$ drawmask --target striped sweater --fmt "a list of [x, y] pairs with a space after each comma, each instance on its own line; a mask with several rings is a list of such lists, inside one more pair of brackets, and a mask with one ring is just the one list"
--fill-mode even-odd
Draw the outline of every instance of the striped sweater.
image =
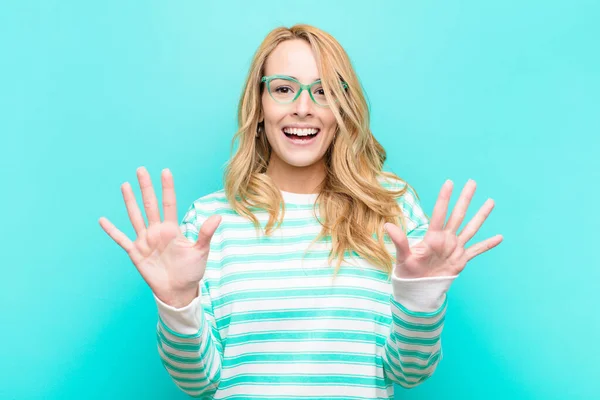
[[[159, 355], [163, 365], [177, 386], [191, 397], [222, 399], [393, 399], [394, 383], [408, 388], [420, 384], [432, 374], [442, 357], [441, 336], [447, 302], [446, 293], [454, 277], [403, 279], [385, 273], [353, 252], [347, 252], [337, 277], [333, 280], [333, 267], [326, 264], [332, 240], [330, 236], [312, 246], [303, 258], [304, 252], [322, 228], [312, 212], [317, 194], [300, 194], [281, 191], [286, 207], [283, 225], [270, 236], [257, 235], [253, 224], [236, 213], [227, 202], [223, 189], [195, 200], [186, 213], [180, 225], [183, 234], [191, 241], [196, 241], [200, 226], [210, 215], [219, 214], [222, 220], [211, 241], [206, 271], [200, 283], [200, 295], [184, 308], [173, 308], [154, 296], [158, 309], [157, 338]], [[409, 245], [422, 239], [428, 227], [428, 221], [413, 191], [409, 189], [398, 201], [406, 218]], [[403, 183], [379, 179], [384, 187], [401, 188]], [[268, 219], [268, 212], [258, 211], [254, 213], [264, 227]], [[395, 248], [387, 233], [384, 237], [388, 251], [395, 256]]]

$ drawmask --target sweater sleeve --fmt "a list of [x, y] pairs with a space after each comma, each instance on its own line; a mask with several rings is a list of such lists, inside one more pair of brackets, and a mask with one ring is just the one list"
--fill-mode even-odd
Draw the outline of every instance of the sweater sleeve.
[[[181, 308], [175, 308], [163, 302], [154, 294], [155, 301], [158, 309], [157, 338], [158, 351], [162, 364], [176, 385], [187, 394], [194, 397], [211, 397], [216, 391], [220, 381], [220, 377], [222, 358], [222, 346], [216, 326], [210, 295], [206, 282], [202, 280], [199, 284], [199, 295], [189, 304]], [[182, 233], [191, 241], [196, 241], [202, 221], [193, 204], [186, 214], [180, 226]]]
[[[411, 388], [421, 383], [431, 376], [442, 358], [441, 337], [447, 304], [446, 293], [456, 276], [450, 276], [407, 279], [400, 279], [393, 270], [391, 276], [392, 293], [390, 303], [392, 319], [389, 336], [386, 341], [383, 362], [386, 377], [405, 388]], [[419, 203], [416, 193], [410, 189], [406, 192], [402, 206], [407, 224], [407, 238], [410, 246], [422, 240], [429, 226], [429, 222]]]

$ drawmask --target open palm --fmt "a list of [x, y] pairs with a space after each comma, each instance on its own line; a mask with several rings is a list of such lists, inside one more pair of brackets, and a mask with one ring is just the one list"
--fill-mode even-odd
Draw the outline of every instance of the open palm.
[[161, 222], [157, 201], [150, 177], [146, 169], [141, 166], [137, 173], [148, 223], [147, 227], [128, 181], [121, 186], [123, 196], [131, 223], [138, 237], [133, 242], [107, 219], [102, 216], [99, 220], [100, 225], [113, 240], [126, 251], [139, 272], [157, 297], [166, 303], [178, 307], [184, 306], [196, 297], [198, 290], [198, 284], [204, 274], [210, 246], [210, 240], [221, 220], [220, 216], [212, 216], [202, 225], [196, 242], [192, 242], [185, 237], [179, 229], [173, 178], [168, 168], [162, 171], [164, 221]]
[[497, 246], [503, 239], [502, 235], [497, 235], [469, 247], [465, 248], [466, 243], [475, 235], [491, 212], [494, 206], [493, 200], [489, 199], [485, 203], [459, 234], [456, 233], [463, 221], [476, 188], [476, 182], [470, 179], [465, 186], [448, 222], [444, 225], [453, 186], [452, 181], [448, 180], [442, 187], [431, 218], [429, 227], [422, 241], [410, 246], [407, 238], [402, 229], [392, 223], [387, 223], [383, 226], [396, 246], [396, 264], [394, 272], [399, 278], [415, 278], [458, 275], [472, 258]]

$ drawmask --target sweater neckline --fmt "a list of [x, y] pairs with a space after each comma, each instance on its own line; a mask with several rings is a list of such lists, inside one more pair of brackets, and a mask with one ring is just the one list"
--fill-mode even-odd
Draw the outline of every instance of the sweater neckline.
[[285, 203], [288, 204], [300, 204], [305, 205], [310, 204], [314, 204], [319, 194], [320, 193], [310, 193], [306, 194], [302, 193], [295, 193], [284, 191], [280, 189], [281, 194]]

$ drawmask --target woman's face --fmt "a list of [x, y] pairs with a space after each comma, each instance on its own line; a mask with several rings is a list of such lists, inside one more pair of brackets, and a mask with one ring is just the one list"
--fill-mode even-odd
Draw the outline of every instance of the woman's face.
[[[265, 86], [262, 97], [262, 107], [264, 119], [264, 126], [268, 141], [272, 149], [269, 169], [276, 169], [286, 171], [291, 171], [295, 168], [313, 167], [322, 168], [317, 164], [322, 163], [324, 155], [332, 142], [336, 129], [337, 124], [333, 113], [329, 107], [321, 107], [314, 103], [305, 89], [294, 102], [287, 104], [279, 104], [269, 94]], [[316, 62], [309, 44], [303, 40], [289, 40], [279, 44], [268, 57], [265, 68], [265, 75], [287, 75], [295, 78], [304, 84], [309, 84], [320, 78]], [[301, 142], [296, 136], [288, 137], [294, 133], [299, 134], [314, 133], [314, 128], [319, 131], [313, 139]], [[295, 130], [300, 128], [313, 129], [313, 130]]]

